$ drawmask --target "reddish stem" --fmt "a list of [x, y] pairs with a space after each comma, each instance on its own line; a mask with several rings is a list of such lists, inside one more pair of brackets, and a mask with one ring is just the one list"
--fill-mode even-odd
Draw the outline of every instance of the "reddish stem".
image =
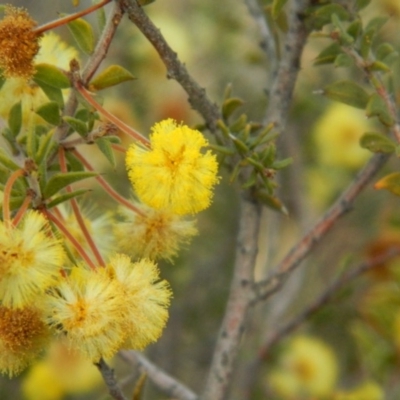
[[[97, 179], [100, 184], [107, 193], [118, 202], [123, 205], [129, 209], [142, 216], [144, 216], [143, 212], [136, 207], [129, 201], [123, 197], [111, 187], [107, 181], [101, 176], [96, 176], [95, 179]], [[82, 155], [75, 149], [71, 150], [78, 160], [80, 160], [87, 170], [94, 171], [94, 169]]]
[[28, 207], [30, 204], [32, 199], [31, 195], [28, 194], [24, 200], [22, 205], [21, 206], [13, 219], [13, 223], [12, 221], [13, 226], [17, 226], [25, 213], [27, 211]]
[[143, 144], [146, 148], [150, 148], [150, 144], [149, 140], [129, 126], [103, 108], [100, 104], [95, 101], [89, 91], [85, 88], [80, 83], [76, 83], [75, 86], [76, 88], [85, 100], [101, 114], [109, 121], [115, 125], [121, 130], [131, 137], [135, 140]]
[[3, 220], [6, 227], [10, 227], [11, 223], [10, 201], [12, 188], [14, 184], [18, 178], [25, 175], [26, 171], [23, 169], [18, 169], [12, 173], [7, 181], [4, 189], [3, 206]]
[[102, 2], [93, 5], [82, 11], [72, 14], [40, 26], [33, 31], [39, 35], [47, 31], [58, 27], [66, 24], [72, 21], [88, 14], [102, 7], [112, 0], [103, 0]]
[[96, 267], [90, 258], [87, 254], [83, 247], [74, 236], [70, 233], [68, 229], [65, 225], [64, 222], [59, 219], [49, 211], [45, 209], [41, 210], [51, 222], [52, 221], [57, 227], [71, 243], [90, 268], [94, 270], [96, 269]]
[[[99, 265], [105, 266], [105, 263], [86, 225], [80, 209], [76, 200], [76, 199], [72, 198], [71, 203], [74, 214], [77, 221], [81, 230]], [[60, 168], [62, 172], [67, 172], [67, 168], [65, 156], [65, 152], [63, 148], [59, 146], [59, 154]], [[66, 189], [70, 194], [73, 190], [69, 184]]]

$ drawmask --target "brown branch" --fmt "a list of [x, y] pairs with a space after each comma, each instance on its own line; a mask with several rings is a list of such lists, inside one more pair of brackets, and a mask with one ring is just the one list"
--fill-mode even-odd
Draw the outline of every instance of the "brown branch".
[[127, 400], [127, 399], [122, 392], [118, 385], [114, 375], [114, 370], [109, 367], [105, 361], [101, 358], [99, 362], [94, 364], [99, 370], [102, 376], [104, 381], [107, 386], [111, 397], [116, 400]]
[[209, 100], [204, 89], [196, 82], [188, 72], [184, 64], [179, 59], [177, 54], [169, 45], [159, 30], [148, 17], [136, 0], [119, 0], [122, 8], [128, 15], [130, 20], [133, 22], [154, 47], [167, 69], [167, 77], [175, 80], [179, 83], [189, 96], [188, 100], [192, 107], [202, 115], [208, 127], [212, 132], [216, 132], [216, 122], [221, 117], [217, 106]]
[[335, 298], [340, 290], [362, 274], [374, 268], [379, 266], [393, 258], [400, 255], [399, 247], [390, 249], [383, 254], [363, 262], [338, 278], [332, 283], [311, 303], [297, 315], [269, 335], [265, 342], [260, 348], [256, 357], [249, 365], [246, 369], [243, 387], [244, 385], [243, 399], [249, 399], [254, 389], [259, 370], [262, 364], [269, 356], [271, 348], [291, 333], [303, 323], [311, 316], [319, 311], [325, 305]]
[[254, 302], [264, 300], [281, 288], [286, 279], [293, 270], [298, 267], [304, 259], [321, 239], [329, 232], [341, 216], [350, 210], [355, 200], [359, 194], [368, 184], [379, 169], [383, 166], [390, 156], [386, 154], [376, 154], [359, 173], [354, 180], [339, 198], [314, 226], [307, 232], [274, 269], [275, 273], [271, 277], [259, 282], [255, 286], [255, 298]]
[[246, 326], [248, 311], [250, 305], [253, 282], [253, 271], [257, 254], [257, 240], [259, 231], [260, 217], [261, 209], [259, 205], [252, 202], [247, 199], [242, 199], [240, 217], [240, 223], [237, 242], [235, 262], [233, 279], [231, 285], [227, 307], [220, 330], [208, 378], [203, 395], [201, 397], [202, 400], [223, 400], [227, 395], [230, 384], [235, 361], [239, 350], [239, 345]]
[[140, 372], [146, 373], [148, 377], [157, 387], [157, 388], [170, 397], [180, 400], [196, 400], [198, 399], [197, 395], [188, 388], [166, 373], [161, 369], [149, 361], [145, 356], [138, 352], [130, 350], [119, 351], [120, 357], [130, 364], [138, 368]]

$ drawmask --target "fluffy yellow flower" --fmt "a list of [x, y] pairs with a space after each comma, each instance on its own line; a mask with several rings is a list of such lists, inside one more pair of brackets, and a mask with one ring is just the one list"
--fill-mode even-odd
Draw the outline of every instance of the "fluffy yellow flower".
[[101, 357], [110, 358], [115, 354], [125, 337], [125, 333], [120, 325], [124, 309], [124, 299], [118, 285], [101, 272], [99, 267], [99, 272], [80, 268], [72, 269], [71, 275], [51, 290], [47, 299], [45, 308], [49, 324], [65, 334], [70, 347], [78, 352], [93, 362], [98, 362]]
[[43, 319], [42, 313], [37, 309], [33, 307], [27, 307], [20, 309], [11, 309], [1, 306], [0, 307], [0, 371], [11, 376], [18, 374], [24, 369], [37, 357], [47, 344], [49, 339], [49, 330]]
[[193, 236], [197, 234], [194, 220], [186, 220], [166, 209], [156, 210], [138, 203], [136, 205], [143, 214], [139, 214], [129, 209], [122, 210], [125, 221], [115, 225], [115, 231], [116, 240], [122, 252], [129, 254], [133, 259], [148, 258], [153, 260], [158, 259], [165, 259], [170, 261], [177, 253], [181, 244], [185, 244], [189, 242]]
[[299, 336], [292, 339], [285, 350], [280, 362], [280, 366], [272, 372], [269, 378], [269, 382], [272, 389], [280, 396], [284, 399], [297, 399], [301, 394], [312, 397], [320, 398], [331, 394], [337, 379], [338, 371], [337, 361], [331, 349], [324, 343], [317, 339], [304, 336]]
[[370, 152], [359, 145], [359, 140], [364, 133], [371, 130], [371, 126], [363, 111], [354, 108], [340, 103], [333, 103], [316, 123], [314, 132], [317, 149], [318, 158], [322, 165], [333, 167], [340, 167], [353, 169], [358, 168], [371, 156]]
[[134, 143], [127, 151], [126, 161], [129, 177], [140, 200], [147, 205], [156, 209], [166, 208], [179, 215], [199, 212], [210, 205], [214, 186], [218, 182], [217, 171], [218, 166], [215, 155], [208, 151], [203, 155], [200, 150], [209, 144], [200, 132], [183, 125], [178, 125], [173, 119], [168, 119], [154, 125], [150, 136], [151, 150], [146, 150]]
[[16, 227], [8, 227], [0, 220], [0, 299], [5, 307], [23, 307], [31, 303], [38, 295], [43, 293], [47, 288], [57, 282], [62, 264], [64, 260], [64, 251], [58, 240], [54, 239], [49, 230], [49, 226], [44, 216], [35, 211], [28, 211], [22, 223]]
[[159, 280], [159, 272], [156, 265], [148, 260], [142, 260], [132, 264], [129, 257], [125, 255], [119, 254], [114, 256], [106, 267], [106, 271], [112, 280], [119, 283], [120, 291], [124, 298], [124, 305], [123, 309], [124, 319], [122, 322], [123, 329], [126, 333], [126, 338], [123, 348], [142, 349], [159, 338], [168, 318], [168, 312], [167, 308], [170, 303], [170, 299], [172, 294], [168, 283], [164, 280]]
[[22, 78], [25, 81], [31, 77], [35, 71], [33, 63], [33, 59], [39, 50], [39, 35], [32, 30], [37, 24], [24, 9], [6, 6], [5, 12], [5, 16], [0, 22], [0, 67], [5, 78], [16, 77]]
[[[32, 82], [27, 82], [25, 78], [17, 77], [11, 77], [5, 81], [0, 90], [0, 116], [5, 120], [7, 120], [9, 112], [12, 106], [20, 101], [22, 102], [22, 107], [23, 123], [27, 124], [30, 118], [34, 118], [38, 120], [40, 119], [33, 111], [41, 105], [49, 101], [39, 86]], [[40, 48], [39, 52], [35, 58], [35, 63], [48, 63], [67, 70], [69, 69], [69, 64], [71, 60], [78, 57], [78, 53], [76, 49], [67, 45], [59, 36], [51, 32], [44, 34], [40, 41]]]

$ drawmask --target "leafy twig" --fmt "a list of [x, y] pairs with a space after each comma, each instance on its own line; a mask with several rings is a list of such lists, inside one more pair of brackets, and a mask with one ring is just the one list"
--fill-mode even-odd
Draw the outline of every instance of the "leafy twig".
[[188, 72], [185, 66], [179, 59], [177, 54], [169, 45], [159, 30], [148, 17], [136, 0], [120, 0], [121, 7], [128, 14], [129, 18], [138, 28], [154, 47], [167, 68], [167, 77], [176, 80], [188, 94], [191, 106], [201, 114], [210, 130], [215, 133], [217, 120], [221, 117], [217, 106], [209, 100], [204, 89], [194, 80]]

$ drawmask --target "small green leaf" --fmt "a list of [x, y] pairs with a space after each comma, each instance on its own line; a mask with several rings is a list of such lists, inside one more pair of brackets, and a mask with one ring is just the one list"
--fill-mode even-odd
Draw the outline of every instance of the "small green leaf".
[[282, 160], [276, 161], [272, 164], [271, 168], [275, 169], [276, 170], [282, 169], [292, 164], [293, 160], [291, 157], [287, 158]]
[[11, 170], [16, 170], [20, 169], [20, 166], [17, 164], [0, 148], [0, 163], [4, 165], [6, 167]]
[[66, 193], [62, 195], [56, 197], [51, 201], [47, 204], [47, 209], [49, 209], [58, 205], [73, 198], [83, 195], [90, 191], [90, 189], [82, 189], [75, 191]]
[[234, 111], [242, 105], [243, 105], [243, 101], [239, 98], [229, 98], [223, 102], [222, 109], [223, 118], [226, 120], [227, 119], [232, 115]]
[[80, 160], [76, 158], [74, 154], [71, 152], [66, 152], [65, 155], [67, 159], [70, 171], [84, 171], [84, 167]]
[[364, 109], [369, 101], [369, 96], [367, 92], [359, 85], [354, 82], [344, 80], [335, 82], [325, 87], [323, 92], [325, 96], [333, 100], [338, 101], [351, 106], [358, 108]]
[[331, 23], [332, 15], [336, 14], [339, 20], [343, 21], [347, 21], [349, 18], [349, 14], [341, 5], [337, 4], [326, 4], [328, 5], [319, 6], [314, 8], [309, 16], [312, 25], [315, 29], [319, 30], [325, 25]]
[[87, 54], [92, 54], [94, 50], [94, 45], [95, 41], [92, 26], [88, 22], [83, 19], [77, 19], [67, 24], [70, 31], [78, 45], [81, 50]]
[[42, 82], [52, 87], [60, 89], [65, 89], [71, 87], [70, 81], [66, 75], [58, 68], [53, 65], [45, 63], [35, 65], [36, 72], [33, 78], [35, 82]]
[[266, 190], [261, 189], [256, 192], [256, 196], [263, 204], [272, 209], [278, 211], [282, 212], [283, 214], [288, 215], [288, 211], [287, 209], [281, 201], [281, 200], [274, 196], [268, 193], [268, 191]]
[[355, 4], [356, 10], [358, 10], [359, 11], [368, 6], [371, 1], [372, 0], [356, 0]]
[[87, 136], [88, 130], [86, 123], [77, 118], [66, 116], [64, 116], [63, 119], [73, 130], [77, 132], [80, 136], [85, 137]]
[[36, 163], [39, 165], [45, 160], [48, 158], [48, 154], [50, 153], [52, 149], [56, 149], [58, 147], [58, 143], [57, 143], [51, 139], [53, 139], [54, 130], [50, 130], [46, 135], [42, 135], [39, 140], [39, 145], [36, 153], [34, 158]]
[[327, 47], [323, 50], [320, 53], [316, 58], [314, 62], [314, 65], [319, 65], [333, 63], [338, 55], [343, 53], [340, 45], [339, 44], [335, 42]]
[[61, 118], [60, 116], [61, 112], [57, 103], [57, 102], [52, 101], [42, 105], [35, 110], [35, 113], [42, 117], [45, 121], [52, 125], [56, 126], [60, 124]]
[[286, 3], [287, 3], [287, 0], [273, 0], [272, 7], [272, 16], [275, 20], [278, 17]]
[[116, 165], [116, 162], [114, 152], [111, 144], [107, 137], [101, 137], [94, 140], [99, 149], [104, 155], [110, 163], [114, 169]]
[[366, 132], [360, 139], [360, 146], [371, 151], [375, 153], [395, 153], [396, 145], [386, 136], [379, 133], [371, 132]]
[[362, 31], [362, 24], [361, 20], [358, 19], [354, 21], [347, 27], [347, 33], [355, 40], [358, 38]]
[[346, 67], [346, 68], [351, 66], [354, 65], [354, 61], [353, 60], [349, 55], [345, 54], [339, 54], [336, 58], [334, 64], [334, 66], [338, 68], [341, 67]]
[[241, 114], [229, 127], [229, 128], [231, 132], [237, 133], [244, 129], [247, 123], [247, 117], [245, 114]]
[[49, 198], [67, 186], [81, 180], [97, 176], [97, 173], [93, 172], [81, 171], [76, 172], [60, 173], [54, 174], [49, 180], [46, 185], [43, 192], [44, 198]]
[[376, 34], [387, 21], [389, 19], [386, 17], [376, 17], [371, 20], [366, 26], [364, 36], [363, 34], [360, 49], [360, 53], [363, 58], [366, 59], [368, 58], [371, 47]]
[[22, 108], [21, 101], [15, 104], [14, 104], [10, 110], [8, 118], [8, 125], [11, 132], [14, 137], [16, 137], [19, 133], [21, 129], [22, 123]]
[[384, 177], [377, 182], [375, 183], [374, 188], [379, 190], [381, 189], [385, 189], [389, 191], [398, 196], [400, 196], [400, 174], [399, 172], [395, 172], [388, 175]]
[[387, 43], [383, 43], [379, 45], [376, 50], [375, 53], [376, 58], [381, 61], [384, 61], [386, 57], [387, 57], [395, 51], [394, 47], [391, 44]]
[[46, 84], [45, 83], [40, 81], [36, 81], [37, 85], [41, 88], [50, 101], [55, 101], [62, 109], [64, 106], [64, 101], [63, 97], [62, 90]]
[[380, 122], [386, 126], [391, 126], [394, 124], [394, 120], [391, 115], [389, 111], [383, 98], [376, 93], [373, 93], [370, 98], [367, 105], [366, 112], [367, 117], [373, 117], [375, 116], [379, 118]]
[[117, 84], [135, 79], [135, 77], [128, 71], [124, 68], [118, 65], [111, 65], [104, 70], [100, 73], [91, 81], [88, 88], [92, 91], [100, 90], [117, 85]]

